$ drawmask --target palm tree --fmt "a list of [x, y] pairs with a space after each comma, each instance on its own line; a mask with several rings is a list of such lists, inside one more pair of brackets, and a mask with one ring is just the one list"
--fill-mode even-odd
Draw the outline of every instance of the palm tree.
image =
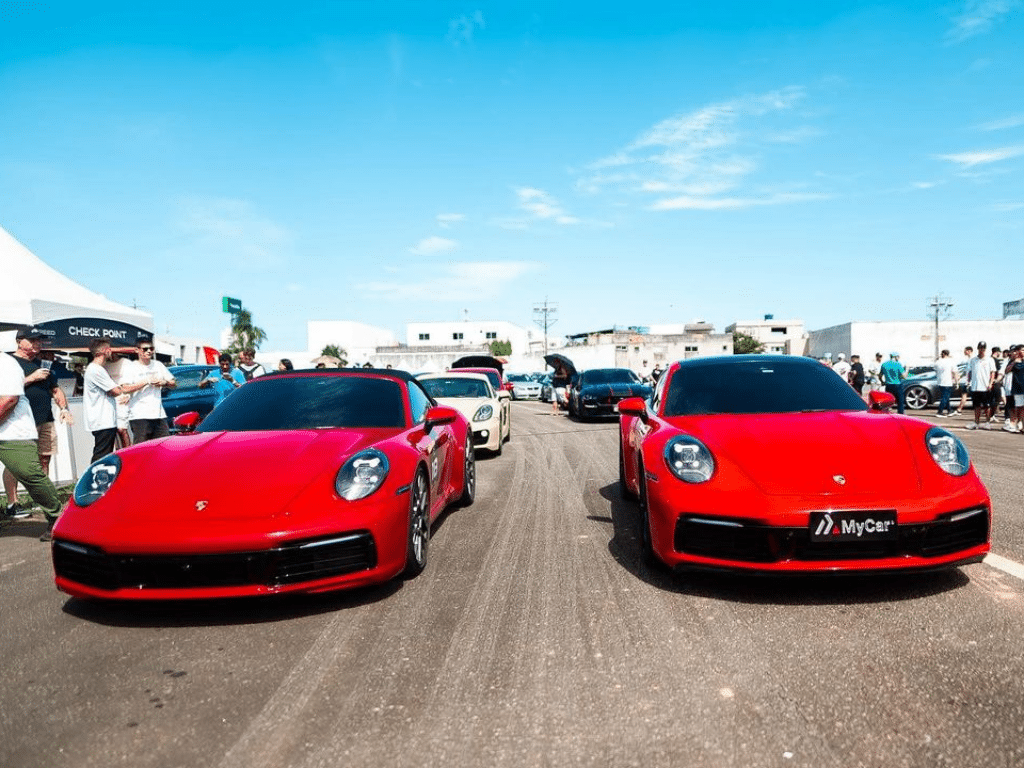
[[263, 329], [253, 325], [251, 312], [243, 308], [233, 316], [231, 343], [225, 351], [234, 356], [247, 348], [258, 349], [261, 343], [268, 337]]

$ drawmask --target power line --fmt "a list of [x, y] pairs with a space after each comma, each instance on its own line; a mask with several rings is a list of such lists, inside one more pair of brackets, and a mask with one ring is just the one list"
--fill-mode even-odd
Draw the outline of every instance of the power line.
[[548, 354], [548, 329], [557, 322], [555, 315], [557, 315], [557, 304], [551, 304], [546, 297], [544, 301], [533, 306], [534, 322], [544, 329], [544, 355]]

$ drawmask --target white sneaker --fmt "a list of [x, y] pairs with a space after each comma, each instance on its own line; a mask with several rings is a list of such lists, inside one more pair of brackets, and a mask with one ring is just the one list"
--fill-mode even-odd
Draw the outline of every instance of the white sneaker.
[[987, 430], [991, 430], [991, 423], [989, 422], [983, 422], [980, 426], [981, 429]]
[[1014, 425], [1013, 425], [1008, 422], [1002, 427], [1002, 430], [1007, 432], [1014, 433], [1018, 433], [1019, 429]]
[[978, 428], [978, 424], [972, 421], [967, 423], [964, 428], [968, 430], [974, 430]]

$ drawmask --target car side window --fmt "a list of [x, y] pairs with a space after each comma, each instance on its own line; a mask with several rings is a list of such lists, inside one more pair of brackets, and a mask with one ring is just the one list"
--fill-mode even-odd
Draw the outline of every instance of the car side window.
[[407, 382], [412, 419], [414, 424], [423, 423], [426, 418], [426, 414], [431, 405], [430, 399], [420, 385], [414, 382]]
[[653, 389], [651, 397], [651, 408], [656, 413], [658, 412], [660, 403], [661, 403], [668, 378], [669, 378], [668, 371], [665, 371], [659, 378], [654, 389]]

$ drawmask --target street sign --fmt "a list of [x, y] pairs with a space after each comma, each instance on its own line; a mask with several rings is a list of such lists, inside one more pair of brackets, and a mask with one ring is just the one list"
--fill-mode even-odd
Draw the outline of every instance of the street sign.
[[242, 311], [242, 303], [240, 299], [226, 297], [222, 297], [222, 311], [234, 314]]

